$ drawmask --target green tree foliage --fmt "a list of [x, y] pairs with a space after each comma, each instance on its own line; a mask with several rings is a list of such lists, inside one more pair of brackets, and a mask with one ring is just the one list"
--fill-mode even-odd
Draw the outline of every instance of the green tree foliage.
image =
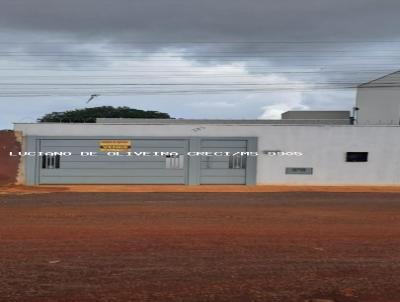
[[147, 111], [125, 107], [121, 107], [103, 106], [101, 107], [96, 107], [72, 110], [73, 111], [58, 112], [54, 112], [47, 114], [42, 117], [38, 119], [38, 122], [51, 122], [74, 123], [78, 123], [82, 122], [91, 123], [95, 123], [97, 118], [143, 118], [150, 119], [154, 118], [163, 119], [171, 118], [169, 114], [156, 111]]

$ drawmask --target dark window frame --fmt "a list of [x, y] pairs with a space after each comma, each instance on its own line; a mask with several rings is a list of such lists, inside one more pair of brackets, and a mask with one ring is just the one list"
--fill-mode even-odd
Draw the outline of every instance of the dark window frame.
[[59, 169], [60, 167], [60, 160], [61, 156], [59, 154], [55, 155], [47, 155], [43, 154], [41, 158], [41, 168], [44, 169]]
[[368, 162], [369, 158], [369, 152], [346, 152], [346, 156], [345, 161], [348, 162]]

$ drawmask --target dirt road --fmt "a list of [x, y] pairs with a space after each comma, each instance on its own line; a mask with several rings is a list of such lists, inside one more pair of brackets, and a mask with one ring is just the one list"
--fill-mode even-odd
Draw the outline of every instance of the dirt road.
[[400, 302], [400, 193], [367, 193], [283, 192], [279, 193], [55, 193], [0, 196], [0, 301], [14, 302], [131, 301], [166, 301], [170, 302], [211, 301], [247, 302], [252, 301], [304, 301], [310, 299], [330, 299], [337, 302], [365, 301], [372, 302]]

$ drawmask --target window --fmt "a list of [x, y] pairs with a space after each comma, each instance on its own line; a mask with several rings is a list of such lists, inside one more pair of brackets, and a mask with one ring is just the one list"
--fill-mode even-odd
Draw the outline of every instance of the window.
[[346, 162], [367, 162], [368, 160], [368, 152], [347, 152], [346, 155]]
[[165, 166], [166, 169], [183, 169], [184, 165], [184, 156], [182, 155], [166, 155], [166, 159]]
[[60, 155], [42, 155], [42, 169], [56, 169], [60, 168]]
[[288, 167], [287, 169], [286, 167], [285, 173], [288, 174], [305, 175], [312, 175], [313, 173], [313, 168], [299, 167]]
[[229, 169], [245, 169], [246, 167], [246, 162], [247, 158], [246, 156], [238, 155], [231, 155], [229, 158]]

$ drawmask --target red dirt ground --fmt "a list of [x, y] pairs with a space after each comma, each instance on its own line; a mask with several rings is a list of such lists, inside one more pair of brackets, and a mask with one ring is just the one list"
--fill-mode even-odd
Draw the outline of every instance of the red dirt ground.
[[339, 302], [389, 302], [400, 301], [400, 193], [388, 193], [288, 192], [270, 193], [58, 193], [16, 195], [10, 194], [0, 195], [0, 301], [17, 302], [160, 301], [166, 302], [215, 301], [243, 302], [250, 301], [305, 301], [311, 299], [329, 299]]
[[18, 142], [16, 137], [14, 131], [8, 130], [0, 130], [0, 185], [5, 185], [14, 184], [17, 179], [18, 169], [20, 157], [14, 156], [10, 156], [8, 152], [13, 152], [13, 154], [17, 154], [21, 149], [20, 143]]
[[38, 185], [32, 186], [16, 185], [0, 186], [0, 194], [28, 194], [43, 193], [66, 192], [81, 192], [85, 193], [92, 192], [106, 192], [119, 193], [123, 192], [138, 193], [153, 193], [157, 192], [168, 193], [179, 192], [202, 193], [206, 192], [211, 193], [233, 193], [268, 192], [366, 192], [400, 193], [400, 186], [388, 186], [366, 185], [362, 186], [358, 185], [327, 186], [317, 185], [254, 185], [252, 186], [246, 185], [167, 185], [94, 185]]

